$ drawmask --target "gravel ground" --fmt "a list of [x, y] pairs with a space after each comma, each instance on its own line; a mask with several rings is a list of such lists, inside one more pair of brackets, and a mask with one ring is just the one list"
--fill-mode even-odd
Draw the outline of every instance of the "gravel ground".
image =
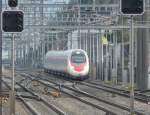
[[44, 104], [39, 101], [27, 100], [27, 103], [31, 105], [34, 109], [36, 111], [38, 111], [36, 112], [40, 115], [59, 115], [51, 109], [49, 108]]
[[[15, 103], [16, 109], [15, 111], [16, 115], [29, 115], [29, 113], [30, 113], [27, 109], [23, 104], [22, 102], [16, 100], [16, 105]], [[3, 112], [2, 110], [2, 115], [9, 115], [10, 113], [10, 109], [9, 102], [5, 104], [2, 106], [3, 110], [2, 108]]]
[[45, 97], [49, 102], [54, 104], [58, 107], [63, 110], [69, 115], [105, 115], [105, 112], [102, 111], [87, 105], [75, 99], [68, 97], [61, 96], [63, 97], [59, 98], [55, 98], [55, 99], [49, 97]]
[[[122, 105], [130, 106], [130, 99], [117, 95], [114, 95], [110, 93], [108, 93], [98, 89], [89, 87], [84, 85], [78, 85], [77, 87], [82, 90], [86, 92], [90, 92], [89, 93], [98, 97], [106, 98], [108, 100], [115, 101], [117, 103], [124, 104]], [[149, 114], [150, 112], [150, 108], [149, 110], [150, 106], [150, 105], [137, 101], [136, 100], [134, 106], [135, 104], [135, 109], [148, 112]]]
[[[50, 94], [46, 95], [43, 94], [44, 90], [44, 87], [40, 85], [35, 87], [35, 88], [31, 85], [29, 83], [28, 87], [31, 88], [35, 89], [33, 90], [36, 92], [40, 94], [47, 99], [47, 101], [55, 105], [59, 108], [61, 109], [69, 115], [102, 115], [106, 114], [104, 112], [92, 107], [81, 102], [68, 96], [64, 94], [61, 95], [61, 97], [57, 98], [52, 97]], [[115, 95], [113, 95], [109, 93], [102, 91], [98, 89], [93, 88], [83, 85], [79, 85], [76, 87], [84, 91], [89, 92], [89, 93], [98, 97], [106, 98], [107, 100], [111, 100], [116, 102], [117, 103], [123, 104], [126, 105], [130, 105], [130, 100], [121, 96]], [[135, 108], [139, 110], [144, 111], [150, 112], [150, 105], [145, 104], [137, 101], [135, 101]], [[34, 107], [35, 108], [39, 111], [40, 111], [41, 115], [47, 115], [48, 110], [47, 109], [43, 110], [42, 108], [42, 104], [41, 106], [37, 106], [38, 102], [30, 101], [30, 102]], [[6, 75], [10, 75], [10, 71], [5, 71]], [[17, 81], [22, 79], [22, 77], [16, 77]], [[21, 106], [20, 106], [23, 110], [25, 108]], [[54, 91], [51, 89], [47, 90], [50, 91]], [[46, 113], [41, 113], [44, 111], [46, 111]], [[82, 98], [84, 98], [83, 96]], [[55, 115], [55, 113], [53, 114]]]

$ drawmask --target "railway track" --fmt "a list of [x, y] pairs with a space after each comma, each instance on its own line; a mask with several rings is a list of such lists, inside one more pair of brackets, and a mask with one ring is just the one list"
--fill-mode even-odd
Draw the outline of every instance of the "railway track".
[[[112, 89], [117, 90], [121, 92], [129, 93], [130, 91], [129, 90], [121, 89], [122, 88], [113, 87], [109, 85], [100, 83], [96, 83], [93, 81], [94, 82], [90, 81], [91, 82], [87, 82], [94, 85], [101, 86]], [[143, 91], [136, 91], [135, 89], [135, 95], [144, 96], [142, 97], [150, 98], [150, 95], [146, 95], [141, 92]]]
[[[44, 106], [45, 104], [45, 106], [53, 111], [55, 111], [53, 112], [59, 115], [67, 115], [66, 113], [54, 105], [47, 102], [47, 100], [41, 96], [31, 91], [19, 83], [20, 82], [15, 81], [16, 85], [17, 85], [21, 88], [26, 92], [27, 92], [32, 96], [27, 96], [18, 94], [18, 93], [17, 91], [16, 97], [16, 98], [22, 102], [27, 108], [30, 112], [31, 114], [35, 115], [39, 115], [39, 113], [32, 104], [30, 104], [28, 99], [33, 99], [30, 101], [34, 101], [34, 102], [38, 100], [39, 101], [40, 101], [40, 103], [43, 103], [42, 105]], [[4, 83], [10, 90], [11, 88], [6, 81], [3, 80]], [[12, 80], [8, 77], [4, 77], [8, 80]], [[17, 88], [15, 88], [16, 92], [17, 90]], [[39, 102], [38, 103], [36, 104], [39, 104]]]
[[[110, 86], [104, 84], [96, 83], [89, 81], [91, 82], [87, 81], [89, 82], [85, 82], [81, 81], [83, 82], [78, 82], [78, 84], [84, 85], [90, 87], [105, 91], [105, 92], [109, 92], [110, 93], [115, 94], [129, 98], [130, 98], [130, 92], [126, 90]], [[134, 95], [135, 99], [136, 100], [147, 104], [148, 103], [150, 102], [150, 96], [142, 94], [143, 93], [135, 92], [135, 97]], [[68, 79], [64, 79], [66, 80], [73, 83], [73, 81]], [[47, 73], [46, 75], [48, 75]], [[57, 77], [56, 75], [55, 77]]]
[[[34, 115], [38, 115], [38, 113], [34, 110], [32, 106], [27, 103], [24, 98], [26, 98], [26, 97], [16, 94], [16, 98], [22, 102], [28, 110], [29, 110], [30, 114]], [[2, 83], [4, 83], [6, 87], [10, 90], [11, 90], [11, 88], [8, 84], [8, 83], [5, 82], [7, 81], [2, 80]], [[9, 94], [8, 93], [8, 95], [9, 95]]]
[[[97, 108], [102, 110], [110, 114], [110, 113], [112, 114], [116, 114], [120, 115], [120, 113], [117, 113], [116, 110], [121, 111], [121, 113], [124, 111], [128, 112], [124, 114], [128, 114], [127, 113], [129, 114], [130, 108], [126, 106], [122, 105], [109, 101], [106, 99], [104, 99], [98, 98], [92, 95], [87, 93], [88, 92], [85, 92], [75, 89], [72, 88], [67, 86], [62, 86], [63, 88], [62, 92], [67, 94], [85, 103]], [[39, 75], [37, 80], [42, 84], [47, 86], [48, 87], [49, 87], [53, 88], [57, 90], [59, 89], [55, 87], [53, 87], [57, 85], [57, 86], [61, 85], [56, 82], [52, 81], [51, 81], [47, 79], [43, 79], [44, 76], [40, 75], [42, 77], [39, 77]], [[27, 75], [24, 75], [24, 77], [29, 77], [31, 79], [36, 79], [37, 76], [31, 74], [29, 75], [25, 74]], [[145, 115], [145, 113], [143, 112], [141, 112], [137, 110], [135, 110], [135, 113], [138, 115]], [[102, 106], [101, 107], [99, 103], [96, 102], [100, 102], [104, 104], [101, 104], [106, 106], [107, 107]], [[79, 97], [82, 97], [83, 96], [85, 97], [86, 95], [86, 100], [82, 98]], [[74, 93], [73, 94], [71, 93], [70, 92], [70, 91]], [[92, 100], [93, 102], [92, 102], [88, 100]], [[98, 103], [97, 104], [93, 104], [94, 101], [94, 103]], [[73, 95], [74, 94], [76, 95]], [[77, 95], [79, 96], [76, 96]]]
[[[113, 87], [106, 85], [102, 84], [98, 84], [91, 82], [81, 82], [80, 84], [88, 86], [94, 88], [106, 91], [107, 92], [113, 93], [119, 95], [130, 98], [130, 92], [129, 91], [118, 88]], [[146, 95], [136, 92], [135, 93], [135, 99], [141, 102], [145, 103], [149, 103], [150, 101], [150, 96]]]

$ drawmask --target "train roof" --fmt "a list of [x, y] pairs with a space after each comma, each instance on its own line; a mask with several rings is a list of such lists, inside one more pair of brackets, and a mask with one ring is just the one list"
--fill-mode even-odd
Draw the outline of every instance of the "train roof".
[[79, 51], [86, 52], [82, 49], [71, 49], [69, 50], [53, 50], [46, 52], [49, 53], [58, 53], [56, 52], [61, 53], [62, 51], [62, 53], [66, 52], [70, 53], [68, 52]]
[[72, 55], [70, 54], [74, 51], [80, 51], [85, 53], [86, 55], [86, 52], [84, 50], [80, 49], [72, 49], [68, 50], [52, 50], [47, 52], [46, 55], [47, 56], [59, 56], [57, 55], [61, 56], [59, 55], [64, 56], [69, 55], [67, 56]]

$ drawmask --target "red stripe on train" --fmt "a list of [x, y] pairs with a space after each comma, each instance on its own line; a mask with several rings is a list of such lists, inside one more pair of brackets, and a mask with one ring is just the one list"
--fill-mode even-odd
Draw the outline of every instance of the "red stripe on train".
[[73, 66], [75, 71], [79, 72], [83, 71], [86, 64], [85, 63], [81, 64], [77, 64], [71, 63], [71, 66]]

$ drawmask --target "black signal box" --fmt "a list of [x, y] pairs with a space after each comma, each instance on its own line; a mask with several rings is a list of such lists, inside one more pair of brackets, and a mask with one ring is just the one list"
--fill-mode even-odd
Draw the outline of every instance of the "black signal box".
[[17, 7], [18, 3], [18, 0], [8, 0], [8, 5], [11, 7]]
[[122, 14], [129, 15], [139, 15], [143, 14], [144, 10], [144, 0], [121, 0], [121, 10]]
[[22, 32], [24, 27], [24, 22], [23, 24], [24, 20], [23, 22], [24, 18], [24, 15], [22, 11], [3, 11], [2, 14], [2, 30], [5, 32]]

